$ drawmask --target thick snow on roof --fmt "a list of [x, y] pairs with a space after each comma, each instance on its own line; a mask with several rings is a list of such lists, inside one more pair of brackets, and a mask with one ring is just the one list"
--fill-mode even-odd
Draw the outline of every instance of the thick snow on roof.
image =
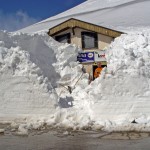
[[57, 15], [49, 18], [33, 25], [28, 27], [21, 30], [19, 31], [30, 33], [35, 32], [46, 31], [50, 28], [70, 18], [74, 18], [79, 19], [84, 21], [111, 28], [116, 29], [125, 30], [130, 28], [128, 27], [145, 27], [150, 26], [150, 0], [123, 0], [125, 1], [119, 0], [89, 0], [71, 9]]

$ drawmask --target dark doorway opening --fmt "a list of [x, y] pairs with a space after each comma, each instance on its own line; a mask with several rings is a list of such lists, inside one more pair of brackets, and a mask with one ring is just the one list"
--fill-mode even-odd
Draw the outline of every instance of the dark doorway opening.
[[[97, 78], [95, 77], [94, 76], [95, 72], [98, 67], [99, 66], [95, 64], [95, 65], [92, 66], [93, 73], [92, 71], [93, 75], [93, 80]], [[107, 67], [107, 65], [101, 65], [102, 68]]]

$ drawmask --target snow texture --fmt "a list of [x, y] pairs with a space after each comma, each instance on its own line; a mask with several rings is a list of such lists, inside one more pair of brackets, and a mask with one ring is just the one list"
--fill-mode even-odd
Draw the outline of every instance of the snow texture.
[[[32, 35], [24, 34], [14, 34], [0, 31], [0, 36], [0, 116], [0, 122], [12, 122], [12, 128], [18, 128], [18, 134], [24, 135], [28, 134], [28, 130], [33, 128], [36, 129], [42, 128], [46, 124], [55, 127], [60, 127], [71, 128], [75, 130], [80, 129], [94, 129], [117, 130], [149, 130], [150, 120], [150, 109], [149, 111], [150, 104], [149, 100], [150, 94], [150, 33], [144, 32], [125, 34], [115, 39], [115, 40], [110, 46], [106, 53], [108, 64], [107, 68], [104, 68], [101, 76], [94, 81], [89, 86], [88, 81], [88, 74], [82, 72], [82, 66], [76, 62], [76, 55], [79, 50], [74, 46], [66, 44], [62, 44], [58, 43], [46, 35], [36, 34]], [[70, 94], [68, 86], [72, 88]]]
[[[28, 33], [8, 33], [5, 31], [0, 31], [0, 122], [11, 122], [11, 127], [18, 130], [18, 134], [27, 135], [30, 129], [41, 129], [46, 125], [54, 127], [63, 127], [75, 130], [82, 129], [88, 129], [126, 131], [136, 130], [139, 131], [150, 131], [150, 100], [150, 43], [149, 12], [150, 0], [128, 0], [124, 1], [118, 0], [90, 0], [72, 9], [22, 30], [20, 31]], [[108, 64], [103, 70], [101, 76], [89, 84], [88, 78], [88, 74], [82, 72], [83, 68], [75, 59], [79, 50], [75, 45], [61, 44], [55, 41], [42, 31], [51, 27], [64, 20], [75, 16], [79, 19], [87, 20], [100, 25], [111, 25], [121, 29], [126, 29], [130, 33], [122, 35], [114, 40], [106, 52], [106, 56]], [[40, 32], [32, 34], [30, 32]]]
[[81, 20], [91, 23], [110, 28], [126, 32], [130, 31], [133, 28], [141, 28], [150, 27], [150, 0], [91, 0], [83, 3], [71, 9], [57, 15], [49, 18], [40, 22], [23, 29], [19, 30], [22, 32], [29, 33], [47, 31], [58, 24], [71, 18], [75, 18]]

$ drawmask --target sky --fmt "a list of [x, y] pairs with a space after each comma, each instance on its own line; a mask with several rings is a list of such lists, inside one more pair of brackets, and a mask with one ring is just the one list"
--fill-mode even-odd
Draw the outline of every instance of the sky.
[[48, 18], [76, 6], [77, 5], [87, 0], [0, 0], [0, 30], [15, 31], [40, 21]]

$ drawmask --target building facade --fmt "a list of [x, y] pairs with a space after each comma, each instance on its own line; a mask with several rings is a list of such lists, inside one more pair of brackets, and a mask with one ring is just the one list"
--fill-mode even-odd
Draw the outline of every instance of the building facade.
[[100, 26], [86, 22], [72, 18], [62, 23], [61, 23], [50, 29], [49, 30], [48, 34], [53, 37], [53, 38], [59, 42], [65, 43], [69, 43], [74, 44], [82, 49], [83, 50], [79, 53], [78, 60], [81, 64], [82, 63], [87, 73], [89, 73], [92, 79], [94, 79], [94, 72], [96, 68], [97, 68], [99, 63], [104, 67], [108, 64], [107, 63], [105, 56], [105, 51], [113, 40], [117, 37], [124, 33], [110, 29]]

